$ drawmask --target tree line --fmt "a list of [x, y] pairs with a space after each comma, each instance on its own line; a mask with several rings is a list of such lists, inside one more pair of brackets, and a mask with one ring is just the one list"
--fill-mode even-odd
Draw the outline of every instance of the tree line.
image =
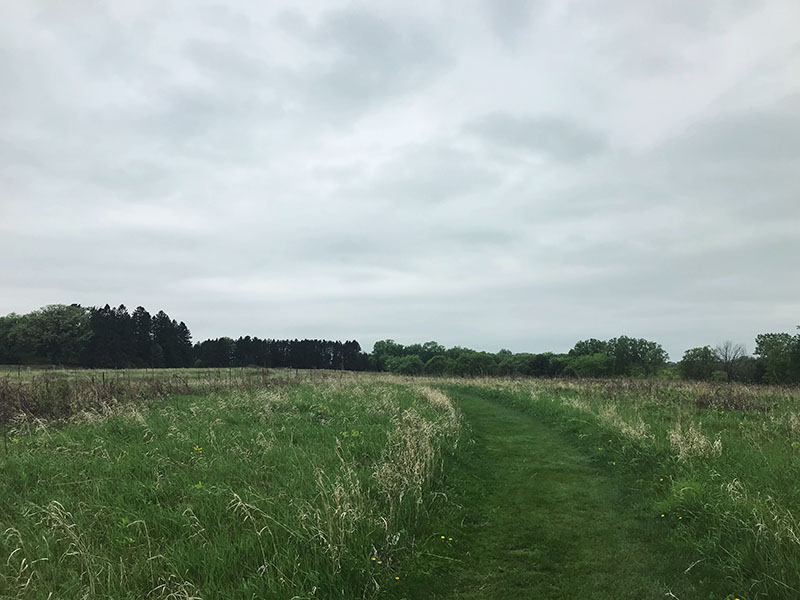
[[140, 305], [131, 314], [125, 306], [84, 307], [73, 305], [51, 305], [23, 315], [13, 313], [0, 318], [0, 364], [34, 365], [39, 364], [73, 366], [93, 368], [141, 368], [232, 367], [249, 366], [359, 370], [368, 369], [368, 358], [356, 341], [300, 340], [275, 340], [246, 336], [235, 340], [225, 337], [193, 344], [190, 330], [183, 321], [178, 322], [162, 310], [153, 315]]
[[755, 356], [747, 356], [744, 346], [727, 341], [714, 347], [708, 346], [688, 349], [679, 363], [670, 363], [668, 355], [658, 343], [644, 339], [621, 336], [605, 341], [592, 338], [578, 341], [568, 353], [513, 353], [508, 350], [491, 353], [456, 347], [446, 349], [434, 341], [404, 346], [390, 339], [376, 342], [370, 358], [370, 369], [412, 375], [575, 377], [597, 378], [610, 377], [657, 377], [678, 379], [790, 385], [800, 384], [800, 334], [767, 333], [756, 336]]
[[50, 305], [24, 315], [13, 313], [0, 318], [0, 364], [44, 364], [78, 366], [97, 368], [185, 367], [193, 364], [193, 349], [190, 331], [184, 322], [177, 322], [162, 310], [153, 315], [140, 305], [131, 314], [123, 304], [114, 309], [107, 304], [102, 308], [73, 305]]
[[460, 347], [446, 349], [435, 341], [404, 346], [390, 339], [376, 342], [370, 359], [373, 369], [409, 375], [500, 376], [562, 377], [653, 376], [667, 365], [668, 356], [659, 344], [646, 340], [623, 336], [606, 341], [592, 339], [580, 341], [567, 354], [547, 353], [514, 353], [504, 349], [496, 353], [482, 352]]
[[366, 370], [415, 375], [570, 377], [658, 377], [777, 384], [800, 384], [800, 334], [768, 333], [757, 335], [754, 356], [748, 356], [743, 346], [732, 342], [688, 349], [678, 363], [669, 363], [669, 356], [658, 343], [644, 339], [621, 336], [606, 340], [591, 339], [579, 340], [568, 353], [513, 353], [508, 350], [490, 353], [457, 346], [449, 349], [434, 341], [404, 345], [388, 339], [375, 342], [372, 353], [364, 353], [357, 341], [337, 341], [310, 339], [278, 340], [246, 336], [237, 338], [223, 337], [192, 344], [191, 332], [184, 322], [178, 322], [161, 310], [153, 316], [141, 305], [130, 313], [125, 306], [84, 307], [73, 304], [48, 306], [24, 315], [13, 313], [0, 318], [0, 364], [46, 364], [96, 368], [229, 367], [258, 366], [280, 368]]
[[735, 381], [749, 383], [763, 383], [783, 385], [793, 385], [800, 384], [800, 334], [792, 335], [788, 333], [764, 333], [756, 336], [754, 356], [748, 356], [743, 346], [729, 341], [714, 347], [708, 346], [698, 347], [687, 350], [677, 366], [682, 378], [693, 380]]
[[279, 368], [324, 369], [363, 371], [368, 369], [368, 358], [357, 341], [337, 341], [310, 339], [277, 340], [246, 336], [234, 340], [228, 337], [206, 340], [194, 346], [195, 367], [261, 366]]

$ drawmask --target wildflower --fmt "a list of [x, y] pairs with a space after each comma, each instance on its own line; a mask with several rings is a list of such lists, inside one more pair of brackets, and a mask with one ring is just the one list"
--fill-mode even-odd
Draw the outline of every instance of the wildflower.
[[446, 536], [442, 535], [440, 536], [443, 541], [445, 538], [445, 537]]
[[662, 513], [660, 516], [661, 518], [665, 518], [665, 514]]
[[12, 438], [12, 443], [19, 443], [19, 439], [16, 437]]
[[664, 479], [662, 476], [660, 479], [659, 477], [659, 482], [663, 482], [664, 480]]
[[203, 449], [199, 445], [195, 445], [193, 449], [196, 453], [201, 454], [202, 454]]
[[612, 461], [611, 463], [612, 465], [616, 465], [616, 461]]
[[400, 578], [399, 576], [395, 576], [395, 580], [399, 580]]
[[683, 517], [682, 516], [678, 516], [678, 520], [682, 520]]
[[453, 539], [454, 538], [450, 537], [449, 536], [448, 541], [453, 541]]
[[597, 447], [598, 451], [602, 451], [602, 447], [598, 447], [598, 449]]
[[373, 561], [376, 561], [376, 557], [371, 557], [372, 562]]
[[378, 560], [377, 563], [378, 564], [380, 564], [378, 565], [382, 564], [382, 561]]

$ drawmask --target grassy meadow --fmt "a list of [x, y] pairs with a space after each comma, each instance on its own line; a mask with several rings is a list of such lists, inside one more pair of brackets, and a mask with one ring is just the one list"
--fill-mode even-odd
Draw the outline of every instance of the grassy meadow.
[[[648, 554], [653, 562], [630, 575], [630, 596], [712, 600], [800, 598], [800, 393], [798, 389], [639, 380], [544, 380], [401, 378], [362, 374], [255, 370], [190, 370], [108, 373], [86, 371], [18, 374], [12, 368], [0, 376], [0, 428], [0, 598], [499, 598], [534, 590], [551, 599], [621, 586], [620, 562]], [[587, 532], [587, 507], [607, 523]], [[536, 534], [526, 534], [526, 523], [535, 523]]]
[[435, 489], [444, 455], [458, 444], [460, 417], [444, 395], [428, 387], [345, 377], [310, 384], [276, 379], [258, 389], [237, 389], [97, 406], [58, 422], [17, 416], [7, 427], [8, 444], [0, 462], [0, 598], [367, 598], [391, 596], [406, 580], [405, 566], [431, 535], [424, 516], [439, 509]]
[[690, 597], [750, 600], [755, 598], [792, 599], [800, 597], [800, 419], [800, 389], [631, 380], [579, 381], [518, 381], [484, 380], [478, 384], [490, 400], [531, 414], [573, 439], [575, 447], [594, 461], [603, 476], [618, 480], [628, 490], [630, 503], [660, 523], [659, 535], [681, 550], [687, 575], [702, 592]]
[[313, 383], [346, 376], [342, 371], [248, 368], [122, 369], [72, 369], [0, 366], [0, 422], [6, 421], [16, 414], [24, 414], [38, 418], [66, 419], [86, 411], [106, 410], [121, 403], [136, 402], [151, 402], [174, 394], [199, 395], [225, 391], [261, 389], [275, 384]]

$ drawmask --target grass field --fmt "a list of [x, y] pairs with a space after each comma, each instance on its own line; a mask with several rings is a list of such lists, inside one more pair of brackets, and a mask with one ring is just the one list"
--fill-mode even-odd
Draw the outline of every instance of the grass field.
[[[258, 367], [226, 368], [174, 368], [152, 369], [97, 369], [65, 368], [49, 366], [30, 366], [0, 365], [0, 377], [6, 377], [14, 379], [31, 380], [44, 377], [57, 378], [84, 379], [101, 378], [104, 374], [109, 380], [122, 379], [168, 379], [176, 376], [191, 380], [212, 380], [238, 378], [249, 376], [261, 376], [264, 372], [271, 373], [295, 373], [295, 370], [285, 369], [267, 369]], [[309, 371], [303, 371], [303, 375], [308, 375]]]
[[[14, 413], [49, 419], [65, 419], [86, 411], [106, 410], [121, 403], [150, 401], [176, 394], [204, 394], [236, 390], [240, 391], [260, 389], [277, 383], [282, 384], [316, 383], [346, 376], [343, 371], [271, 369], [253, 367], [220, 369], [131, 369], [125, 370], [89, 369], [25, 368], [0, 366], [0, 422], [8, 420]], [[346, 374], [352, 378], [358, 374]]]
[[571, 441], [575, 449], [594, 463], [600, 477], [625, 489], [626, 503], [658, 524], [657, 535], [678, 550], [681, 571], [686, 570], [689, 598], [792, 599], [800, 597], [800, 526], [797, 508], [800, 502], [800, 389], [635, 381], [552, 381], [510, 382], [486, 380], [478, 387], [489, 401], [531, 415]]
[[427, 538], [424, 516], [437, 508], [437, 497], [432, 493], [443, 455], [457, 444], [460, 420], [445, 396], [429, 388], [347, 379], [310, 385], [282, 382], [254, 391], [228, 391], [197, 396], [173, 396], [154, 403], [128, 403], [101, 412], [83, 411], [64, 424], [18, 418], [11, 426], [9, 447], [0, 464], [0, 556], [1, 598], [154, 598], [372, 598], [404, 582], [403, 564]]
[[44, 401], [65, 402], [59, 420], [29, 412], [5, 422], [0, 474], [0, 598], [509, 598], [665, 598], [716, 600], [800, 598], [800, 542], [796, 510], [800, 496], [800, 390], [642, 381], [400, 379], [379, 376], [253, 370], [214, 379], [209, 373], [153, 372], [111, 377], [84, 371], [44, 384], [41, 373], [14, 383], [15, 372], [5, 374], [3, 396], [44, 410]]

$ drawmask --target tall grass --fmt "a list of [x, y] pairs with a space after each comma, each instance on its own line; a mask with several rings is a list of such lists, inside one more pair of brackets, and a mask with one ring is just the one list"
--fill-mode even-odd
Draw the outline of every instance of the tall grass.
[[389, 380], [337, 377], [311, 384], [285, 382], [256, 389], [224, 389], [197, 395], [166, 395], [159, 402], [121, 403], [73, 412], [67, 420], [52, 422], [18, 411], [10, 425], [8, 450], [0, 464], [0, 598], [367, 598], [400, 596], [407, 569], [426, 530], [425, 515], [436, 506], [442, 457], [459, 443], [460, 416], [444, 394]]
[[663, 523], [663, 533], [686, 550], [686, 569], [705, 573], [701, 576], [726, 578], [742, 599], [800, 599], [800, 389], [641, 381], [549, 381], [507, 382], [486, 379], [480, 385], [504, 392], [496, 397], [548, 420], [574, 437], [579, 445], [612, 474], [626, 477], [631, 488], [631, 499]]
[[95, 370], [27, 369], [16, 372], [0, 370], [0, 424], [20, 414], [33, 418], [64, 419], [85, 411], [113, 409], [117, 404], [131, 402], [154, 402], [172, 394], [203, 394], [228, 390], [255, 390], [270, 386], [293, 385], [302, 382], [311, 382], [344, 377], [345, 373], [330, 371], [300, 371], [284, 369], [239, 368], [235, 369], [150, 369], [128, 370]]

